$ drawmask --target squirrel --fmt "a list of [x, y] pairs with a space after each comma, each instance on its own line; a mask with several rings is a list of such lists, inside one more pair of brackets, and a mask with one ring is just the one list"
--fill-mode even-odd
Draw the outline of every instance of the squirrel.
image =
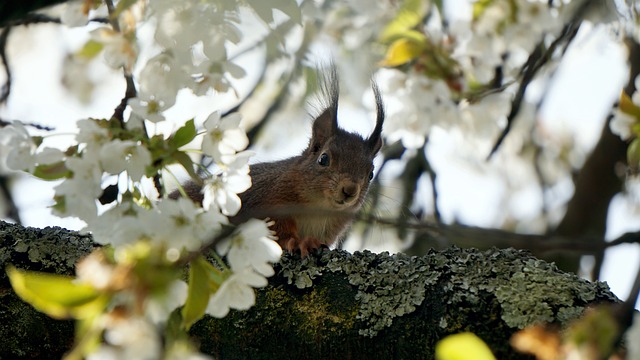
[[[382, 146], [381, 133], [385, 115], [381, 95], [376, 83], [371, 82], [376, 104], [377, 116], [375, 128], [369, 137], [364, 138], [358, 134], [348, 132], [338, 127], [337, 119], [339, 87], [336, 69], [333, 65], [321, 80], [323, 109], [313, 122], [311, 138], [307, 147], [300, 155], [277, 161], [250, 164], [251, 187], [239, 195], [242, 205], [238, 214], [230, 218], [231, 223], [239, 224], [251, 218], [269, 218], [272, 222], [271, 228], [277, 236], [279, 245], [286, 251], [299, 252], [302, 257], [321, 247], [328, 247], [342, 238], [352, 222], [354, 215], [363, 205], [374, 170], [373, 160]], [[201, 186], [189, 181], [184, 187], [187, 195], [195, 201], [202, 202]], [[170, 197], [175, 198], [181, 195], [175, 191]]]

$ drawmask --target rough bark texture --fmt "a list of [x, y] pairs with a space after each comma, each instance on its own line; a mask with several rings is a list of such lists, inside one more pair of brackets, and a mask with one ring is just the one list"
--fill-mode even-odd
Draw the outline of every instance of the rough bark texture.
[[[287, 256], [276, 267], [276, 273], [266, 288], [258, 291], [256, 307], [244, 312], [233, 312], [222, 320], [207, 317], [194, 325], [191, 332], [203, 351], [222, 359], [265, 359], [280, 358], [303, 359], [357, 359], [366, 358], [431, 359], [436, 341], [448, 334], [470, 330], [485, 340], [499, 359], [525, 358], [509, 349], [508, 339], [518, 329], [536, 322], [565, 323], [579, 316], [586, 306], [602, 302], [618, 302], [604, 283], [586, 281], [558, 270], [555, 266], [535, 258], [528, 253], [511, 249], [479, 251], [474, 249], [451, 248], [418, 257], [363, 252], [352, 254], [342, 251], [327, 251], [301, 259], [296, 256]], [[16, 298], [3, 271], [0, 278], [0, 358], [58, 358], [70, 347], [73, 337], [73, 322], [50, 320]], [[95, 248], [90, 238], [58, 228], [31, 229], [0, 222], [0, 264], [3, 268], [9, 263], [21, 268], [70, 274], [76, 260]]]

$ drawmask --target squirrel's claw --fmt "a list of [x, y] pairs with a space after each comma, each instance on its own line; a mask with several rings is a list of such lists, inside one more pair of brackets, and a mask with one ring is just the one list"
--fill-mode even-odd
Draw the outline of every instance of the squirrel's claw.
[[314, 251], [323, 247], [329, 247], [316, 238], [312, 237], [306, 237], [301, 239], [292, 237], [285, 241], [281, 245], [283, 249], [289, 252], [295, 253], [299, 253], [301, 257], [305, 257]]

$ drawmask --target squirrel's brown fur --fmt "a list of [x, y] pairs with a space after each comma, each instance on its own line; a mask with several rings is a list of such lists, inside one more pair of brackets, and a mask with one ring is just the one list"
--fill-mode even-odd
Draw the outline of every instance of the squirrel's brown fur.
[[[280, 245], [286, 250], [300, 252], [303, 256], [322, 246], [329, 246], [341, 238], [352, 222], [354, 213], [362, 207], [373, 172], [373, 160], [382, 145], [381, 133], [384, 116], [381, 96], [374, 83], [373, 88], [377, 106], [377, 121], [373, 133], [366, 139], [357, 134], [346, 132], [338, 127], [337, 120], [338, 82], [335, 70], [333, 66], [324, 80], [323, 93], [328, 102], [320, 115], [314, 120], [312, 134], [308, 147], [300, 155], [279, 161], [254, 164], [249, 167], [253, 186], [240, 195], [242, 206], [240, 212], [230, 220], [234, 223], [240, 223], [250, 218], [269, 218], [275, 222], [271, 228], [275, 231]], [[185, 185], [186, 193], [196, 201], [203, 201], [199, 186], [191, 182]]]

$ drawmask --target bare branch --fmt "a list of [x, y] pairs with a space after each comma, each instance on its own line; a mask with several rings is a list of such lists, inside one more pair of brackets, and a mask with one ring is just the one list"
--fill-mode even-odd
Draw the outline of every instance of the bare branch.
[[520, 109], [528, 86], [542, 67], [553, 57], [553, 54], [560, 45], [564, 43], [564, 51], [575, 37], [580, 26], [585, 12], [590, 6], [591, 1], [584, 1], [578, 9], [572, 18], [564, 27], [560, 35], [553, 41], [549, 47], [545, 49], [544, 40], [542, 38], [522, 68], [520, 76], [522, 77], [520, 84], [512, 103], [511, 110], [507, 117], [507, 124], [501, 133], [487, 158], [488, 161], [499, 148], [509, 132]]

